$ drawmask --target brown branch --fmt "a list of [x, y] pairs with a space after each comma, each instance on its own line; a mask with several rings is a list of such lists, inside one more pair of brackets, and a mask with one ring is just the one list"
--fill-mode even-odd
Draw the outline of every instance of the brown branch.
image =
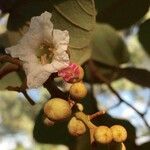
[[112, 92], [113, 93], [114, 93], [121, 103], [122, 102], [123, 102], [135, 111], [143, 120], [145, 124], [148, 128], [150, 128], [149, 124], [147, 122], [143, 117], [144, 114], [139, 112], [138, 110], [129, 103], [122, 98], [118, 93], [111, 85], [110, 83], [105, 76], [101, 73], [99, 72], [101, 71], [97, 71], [98, 69], [94, 64], [92, 60], [89, 61], [89, 66], [90, 70], [95, 77], [99, 80], [101, 80], [106, 83], [108, 87]]
[[24, 91], [22, 91], [23, 94], [28, 101], [31, 105], [35, 105], [35, 103], [31, 98], [26, 91], [25, 89]]
[[22, 64], [20, 60], [12, 57], [8, 55], [0, 55], [0, 62], [9, 62], [16, 65], [21, 66], [22, 66]]
[[21, 92], [25, 97], [31, 105], [35, 105], [35, 103], [28, 94], [26, 90], [27, 89], [26, 80], [25, 81], [22, 85], [21, 87], [15, 87], [9, 86], [8, 85], [7, 90], [12, 91], [14, 91]]
[[[22, 65], [21, 61], [15, 58], [10, 57], [12, 56], [6, 55], [0, 55], [0, 62], [8, 62], [12, 64], [7, 64], [3, 66], [0, 70], [0, 79], [6, 75], [11, 72], [16, 71], [21, 67], [22, 67]], [[13, 87], [9, 86], [8, 85], [7, 90], [12, 91], [14, 91], [21, 92], [29, 102], [31, 105], [34, 105], [35, 103], [30, 97], [27, 93], [26, 88], [27, 90], [26, 80], [22, 85], [21, 87]]]
[[98, 117], [99, 116], [103, 115], [107, 112], [104, 110], [103, 111], [99, 111], [91, 115], [89, 115], [90, 120], [92, 120]]
[[52, 99], [53, 97], [57, 97], [68, 100], [69, 94], [67, 93], [62, 92], [56, 85], [54, 82], [54, 79], [56, 75], [54, 74], [52, 74], [49, 78], [44, 84], [44, 87], [48, 90], [51, 95]]
[[118, 103], [112, 106], [107, 110], [110, 110], [116, 108], [123, 102], [119, 101]]
[[0, 80], [2, 78], [9, 73], [12, 72], [19, 70], [21, 67], [22, 69], [22, 62], [18, 59], [10, 57], [12, 56], [6, 55], [0, 55], [0, 62], [5, 63], [7, 64], [4, 64], [0, 69]]
[[6, 64], [0, 68], [0, 79], [1, 79], [6, 75], [10, 73], [18, 70], [19, 68], [19, 66], [18, 65], [7, 63], [9, 64]]

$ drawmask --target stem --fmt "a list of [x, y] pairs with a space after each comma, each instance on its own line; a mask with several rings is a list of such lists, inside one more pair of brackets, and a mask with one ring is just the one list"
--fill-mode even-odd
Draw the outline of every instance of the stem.
[[1, 79], [5, 76], [10, 73], [18, 70], [19, 68], [19, 66], [14, 64], [5, 64], [4, 66], [0, 68], [0, 79]]
[[54, 77], [52, 76], [44, 83], [44, 87], [48, 90], [51, 95], [52, 99], [54, 97], [58, 97], [64, 99], [66, 99], [67, 101], [68, 97], [68, 93], [65, 93], [60, 90], [56, 85], [53, 80], [54, 78], [55, 76], [54, 74]]
[[8, 85], [7, 90], [12, 91], [14, 91], [21, 92], [25, 97], [31, 105], [35, 105], [35, 103], [28, 94], [26, 90], [27, 89], [26, 80], [25, 80], [21, 87], [13, 87], [9, 86]]
[[100, 80], [101, 80], [106, 83], [108, 87], [112, 92], [113, 93], [115, 94], [118, 99], [119, 99], [120, 103], [123, 102], [135, 111], [142, 119], [147, 127], [150, 128], [150, 127], [147, 121], [143, 118], [144, 114], [139, 112], [138, 110], [129, 103], [122, 98], [116, 90], [112, 87], [110, 83], [105, 76], [101, 73], [99, 73], [101, 72], [96, 70], [98, 70], [96, 66], [94, 64], [92, 60], [90, 60], [89, 63], [90, 70], [95, 77]]
[[95, 129], [96, 127], [90, 120], [89, 116], [85, 114], [82, 112], [78, 112], [76, 113], [75, 114], [76, 118], [84, 122], [89, 129]]
[[98, 127], [96, 126], [90, 121], [90, 117], [82, 112], [78, 112], [76, 113], [75, 114], [76, 118], [84, 122], [84, 124], [89, 128], [90, 134], [90, 138], [92, 144], [94, 141], [94, 135], [95, 129]]
[[21, 66], [22, 66], [22, 64], [20, 60], [18, 59], [10, 57], [12, 56], [6, 55], [0, 55], [0, 62], [9, 62], [16, 65]]
[[99, 111], [91, 115], [89, 115], [90, 120], [91, 120], [97, 117], [105, 114], [106, 112], [104, 109], [103, 111]]

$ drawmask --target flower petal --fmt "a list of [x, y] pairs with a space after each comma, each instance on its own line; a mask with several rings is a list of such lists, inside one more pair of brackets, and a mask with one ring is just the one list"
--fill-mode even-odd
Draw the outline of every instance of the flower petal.
[[[27, 67], [29, 72], [28, 71], [27, 80], [27, 84], [29, 88], [35, 88], [39, 87], [43, 85], [43, 82], [44, 84], [49, 77], [50, 75], [50, 73], [44, 70], [43, 66], [39, 64], [39, 65], [36, 64], [32, 65], [34, 64], [30, 65], [30, 66], [31, 67], [27, 66], [25, 68]], [[33, 70], [31, 71], [29, 71], [29, 70], [30, 67], [30, 70]]]
[[[18, 58], [23, 61], [23, 67], [25, 71], [27, 78], [27, 84], [29, 88], [33, 88], [41, 86], [47, 80], [51, 74], [52, 73], [57, 72], [62, 69], [67, 67], [70, 63], [68, 53], [67, 55], [67, 50], [69, 43], [69, 35], [68, 31], [64, 31], [53, 29], [53, 25], [51, 21], [50, 20], [52, 15], [48, 12], [45, 12], [39, 16], [33, 17], [31, 21], [29, 29], [16, 46], [11, 46], [13, 47], [6, 48], [6, 52], [10, 54], [11, 54], [12, 57]], [[41, 44], [45, 44], [48, 46], [54, 45], [54, 48], [49, 47], [52, 51], [54, 55], [52, 61], [52, 63], [48, 64], [42, 65], [36, 55], [36, 52], [38, 48], [39, 48]]]

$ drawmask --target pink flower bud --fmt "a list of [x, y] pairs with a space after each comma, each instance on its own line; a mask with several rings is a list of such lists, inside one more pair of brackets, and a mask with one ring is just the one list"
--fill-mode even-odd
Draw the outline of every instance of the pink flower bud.
[[77, 64], [73, 63], [70, 63], [68, 67], [63, 69], [59, 71], [58, 72], [58, 76], [62, 77], [66, 82], [68, 82], [72, 83], [81, 81], [83, 77], [84, 73], [83, 69], [82, 68], [82, 67]]

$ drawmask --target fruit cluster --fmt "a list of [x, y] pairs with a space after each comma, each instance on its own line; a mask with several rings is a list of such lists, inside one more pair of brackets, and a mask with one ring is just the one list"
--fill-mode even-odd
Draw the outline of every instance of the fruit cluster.
[[106, 126], [100, 126], [95, 129], [94, 136], [95, 141], [100, 142], [98, 143], [106, 144], [111, 142], [112, 140], [116, 142], [123, 142], [125, 141], [127, 137], [127, 133], [125, 128], [123, 126], [119, 125], [114, 125], [110, 128]]
[[78, 102], [85, 97], [87, 93], [87, 89], [83, 82], [82, 81], [84, 74], [84, 72], [81, 66], [77, 65], [78, 64], [71, 63], [68, 67], [58, 72], [58, 76], [62, 77], [65, 82], [71, 83], [71, 86], [69, 90], [69, 95], [67, 100], [66, 100], [59, 98], [53, 98], [51, 99], [45, 104], [44, 109], [44, 123], [49, 126], [50, 126], [54, 125], [56, 121], [61, 121], [66, 119], [70, 119], [68, 125], [68, 130], [71, 135], [75, 136], [79, 136], [85, 133], [87, 129], [88, 128], [89, 128], [91, 139], [91, 143], [95, 141], [96, 142], [103, 144], [107, 144], [113, 141], [122, 143], [122, 142], [126, 140], [127, 136], [127, 133], [125, 128], [119, 125], [115, 125], [110, 128], [106, 126], [101, 126], [97, 127], [90, 121], [94, 118], [105, 113], [105, 111], [101, 111], [91, 115], [87, 115], [83, 112], [84, 106]]

